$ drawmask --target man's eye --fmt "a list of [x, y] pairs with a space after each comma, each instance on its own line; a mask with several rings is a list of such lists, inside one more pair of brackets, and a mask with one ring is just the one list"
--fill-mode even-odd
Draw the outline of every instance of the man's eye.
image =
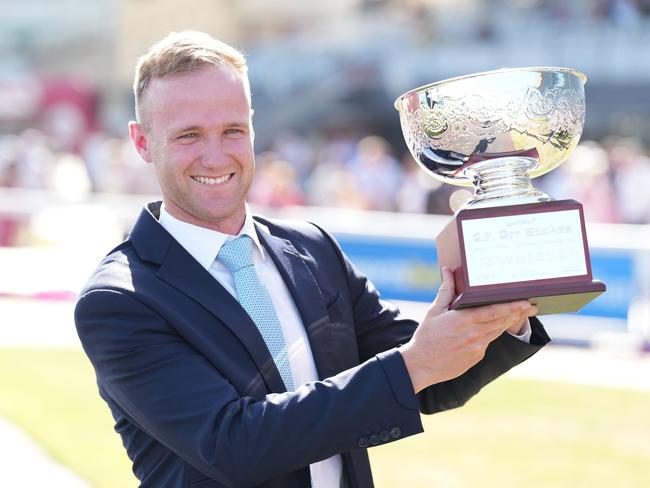
[[245, 132], [241, 129], [237, 128], [230, 128], [226, 130], [226, 134], [231, 135], [237, 135], [242, 134]]
[[192, 133], [181, 134], [183, 135], [179, 136], [179, 139], [192, 139], [198, 136], [198, 134], [194, 132], [190, 132]]

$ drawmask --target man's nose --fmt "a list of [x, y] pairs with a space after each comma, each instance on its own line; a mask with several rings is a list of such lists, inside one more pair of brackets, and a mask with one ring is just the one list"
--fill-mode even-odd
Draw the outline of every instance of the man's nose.
[[202, 164], [207, 167], [220, 167], [226, 165], [229, 159], [224, 150], [224, 146], [220, 137], [213, 136], [207, 139], [202, 156]]

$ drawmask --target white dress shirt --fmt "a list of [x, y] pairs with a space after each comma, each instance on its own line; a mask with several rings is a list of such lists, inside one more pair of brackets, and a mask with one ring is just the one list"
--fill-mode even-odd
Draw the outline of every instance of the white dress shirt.
[[[273, 301], [284, 335], [295, 386], [319, 380], [307, 335], [295, 304], [282, 278], [273, 261], [260, 243], [251, 214], [247, 207], [245, 222], [238, 235], [248, 235], [254, 243], [253, 250], [253, 262], [260, 281], [266, 286]], [[195, 225], [176, 219], [167, 212], [163, 204], [160, 211], [160, 224], [229, 292], [237, 299], [234, 277], [223, 264], [216, 259], [218, 253], [224, 243], [237, 237]], [[339, 488], [342, 472], [342, 460], [340, 455], [336, 455], [323, 461], [310, 465], [312, 486], [316, 488]], [[258, 224], [263, 231], [269, 232], [265, 226]]]

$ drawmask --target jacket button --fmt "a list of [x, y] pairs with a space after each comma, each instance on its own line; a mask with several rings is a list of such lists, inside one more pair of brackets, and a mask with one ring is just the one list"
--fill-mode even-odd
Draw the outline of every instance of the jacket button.
[[388, 442], [391, 438], [390, 433], [386, 430], [384, 430], [380, 432], [379, 437], [382, 442]]
[[370, 444], [374, 446], [379, 444], [379, 438], [377, 435], [373, 434], [374, 435], [369, 436], [369, 440]]
[[369, 447], [369, 439], [365, 437], [361, 437], [358, 442], [358, 446], [362, 448], [366, 448]]
[[397, 439], [401, 436], [402, 432], [400, 428], [398, 427], [394, 427], [390, 430], [390, 434], [393, 439]]

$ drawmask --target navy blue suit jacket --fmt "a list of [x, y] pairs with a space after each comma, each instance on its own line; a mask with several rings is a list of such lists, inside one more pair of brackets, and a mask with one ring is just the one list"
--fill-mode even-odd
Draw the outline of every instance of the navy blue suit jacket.
[[461, 405], [485, 384], [534, 353], [549, 339], [535, 319], [531, 346], [505, 334], [490, 345], [484, 360], [456, 379], [433, 386], [416, 396], [397, 346], [410, 340], [417, 323], [400, 318], [398, 311], [381, 300], [371, 283], [350, 263], [333, 239], [319, 228], [309, 223], [262, 220], [272, 235], [258, 230], [259, 238], [277, 266], [297, 306], [307, 332], [321, 381], [303, 385], [293, 392], [285, 392], [281, 378], [259, 332], [237, 301], [158, 223], [160, 203], [152, 203], [144, 209], [127, 239], [104, 259], [80, 295], [75, 312], [78, 335], [95, 369], [100, 395], [108, 403], [142, 488], [309, 487], [309, 464], [341, 452], [350, 487], [373, 487], [366, 448], [421, 432], [420, 412], [432, 413]]

